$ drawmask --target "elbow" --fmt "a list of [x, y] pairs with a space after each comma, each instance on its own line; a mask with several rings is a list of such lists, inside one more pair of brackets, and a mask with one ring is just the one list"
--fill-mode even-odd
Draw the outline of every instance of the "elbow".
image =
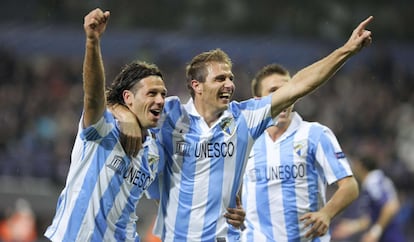
[[386, 206], [388, 206], [390, 211], [391, 211], [392, 214], [397, 214], [399, 211], [401, 207], [400, 203], [398, 198], [397, 197], [392, 200], [388, 202]]
[[341, 182], [343, 184], [340, 184], [343, 188], [347, 197], [349, 202], [353, 202], [354, 201], [358, 198], [359, 194], [359, 188], [357, 180], [352, 176], [350, 176], [346, 178]]
[[357, 199], [359, 197], [360, 191], [358, 184], [358, 183], [354, 177], [352, 177], [351, 182], [352, 180], [351, 184], [352, 188], [352, 192], [351, 196], [353, 201]]
[[359, 188], [357, 187], [356, 186], [353, 198], [354, 202], [359, 196], [360, 192], [359, 193]]

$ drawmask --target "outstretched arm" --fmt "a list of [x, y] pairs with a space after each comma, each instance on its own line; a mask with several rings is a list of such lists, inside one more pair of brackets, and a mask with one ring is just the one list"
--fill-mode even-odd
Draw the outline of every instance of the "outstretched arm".
[[105, 30], [110, 13], [107, 11], [103, 12], [101, 9], [97, 8], [84, 17], [84, 28], [86, 36], [86, 40], [85, 53], [83, 67], [83, 77], [84, 99], [84, 113], [83, 124], [85, 128], [97, 122], [102, 115], [106, 107], [105, 88], [105, 77], [100, 45], [100, 39]]
[[332, 219], [358, 197], [359, 191], [357, 182], [353, 176], [349, 176], [338, 181], [338, 188], [331, 198], [323, 208], [316, 212], [307, 213], [300, 218], [301, 221], [305, 221], [305, 227], [309, 229], [305, 236], [308, 237], [318, 237], [324, 235], [328, 230]]
[[332, 77], [350, 57], [357, 53], [364, 47], [369, 45], [372, 40], [370, 31], [366, 30], [367, 25], [373, 20], [372, 15], [362, 22], [359, 25], [353, 32], [348, 41], [341, 47], [332, 52], [331, 54], [309, 66], [301, 70], [295, 75], [293, 76], [291, 80], [273, 93], [272, 100], [272, 116], [274, 117], [279, 114], [282, 110], [291, 105], [298, 99], [304, 96], [314, 90]]

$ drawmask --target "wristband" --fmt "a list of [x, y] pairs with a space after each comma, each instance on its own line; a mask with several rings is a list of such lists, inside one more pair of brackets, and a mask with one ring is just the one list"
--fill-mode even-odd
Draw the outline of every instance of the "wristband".
[[383, 230], [381, 226], [379, 224], [375, 224], [374, 227], [373, 225], [369, 231], [369, 233], [370, 233], [376, 237], [377, 238], [379, 238], [381, 235]]

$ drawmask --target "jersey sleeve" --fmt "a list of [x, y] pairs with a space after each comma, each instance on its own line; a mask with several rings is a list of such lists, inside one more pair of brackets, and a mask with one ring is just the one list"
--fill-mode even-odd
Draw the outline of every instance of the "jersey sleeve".
[[110, 110], [105, 110], [105, 111], [102, 117], [94, 124], [88, 127], [84, 128], [83, 127], [82, 122], [83, 124], [83, 117], [84, 119], [83, 113], [79, 124], [79, 131], [80, 137], [82, 140], [89, 141], [96, 141], [107, 135], [109, 132], [113, 132], [114, 124], [115, 124], [113, 115], [108, 111]]
[[250, 134], [254, 138], [252, 139], [257, 139], [268, 127], [273, 126], [275, 122], [271, 115], [271, 95], [265, 97], [257, 99], [250, 99], [240, 103], [240, 108]]
[[334, 183], [343, 178], [353, 175], [348, 161], [336, 137], [333, 133], [329, 128], [323, 126], [323, 129], [321, 133], [317, 147], [316, 154], [316, 160], [319, 164], [323, 171], [326, 181], [330, 184]]
[[170, 96], [165, 99], [165, 102], [160, 120], [158, 122], [157, 127], [161, 129], [165, 126], [169, 124], [165, 122], [170, 122], [174, 124], [181, 118], [182, 112], [182, 105], [180, 100], [179, 97], [175, 96]]

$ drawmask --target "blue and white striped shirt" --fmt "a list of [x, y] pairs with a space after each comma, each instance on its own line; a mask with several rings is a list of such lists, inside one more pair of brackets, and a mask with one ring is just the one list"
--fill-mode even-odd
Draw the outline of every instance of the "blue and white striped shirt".
[[[271, 96], [260, 99], [252, 99], [241, 102], [230, 102], [229, 107], [210, 128], [197, 112], [192, 100], [183, 106], [177, 97], [168, 98], [164, 107], [165, 118], [161, 120], [159, 137], [166, 150], [167, 159], [163, 176], [159, 176], [161, 188], [160, 207], [154, 231], [165, 241], [219, 241], [223, 238], [227, 241], [237, 241], [241, 238], [239, 230], [231, 227], [223, 216], [227, 207], [236, 207], [236, 195], [240, 187], [248, 153], [255, 141], [273, 121], [271, 117]], [[153, 194], [153, 199], [157, 196]]]
[[[243, 181], [242, 200], [243, 206], [246, 210], [246, 229], [243, 233], [242, 241], [272, 241], [276, 242], [295, 241], [308, 241], [304, 236], [307, 231], [303, 226], [303, 222], [299, 222], [299, 218], [306, 213], [317, 211], [326, 204], [326, 186], [352, 174], [349, 164], [336, 138], [330, 129], [320, 124], [303, 121], [297, 113], [293, 112], [292, 122], [285, 133], [274, 142], [266, 131], [255, 143], [251, 152]], [[330, 241], [330, 233], [316, 239], [312, 241]]]
[[116, 121], [111, 113], [106, 111], [101, 119], [95, 124], [85, 129], [82, 126], [83, 115], [79, 124], [78, 132], [72, 153], [71, 163], [65, 187], [59, 197], [55, 216], [52, 223], [45, 232], [45, 236], [53, 241], [140, 241], [139, 237], [136, 231], [136, 223], [137, 217], [135, 213], [138, 202], [143, 193], [155, 178], [157, 174], [163, 167], [164, 156], [163, 149], [151, 135], [148, 136], [137, 156], [131, 159], [125, 153], [119, 141], [120, 131]]

